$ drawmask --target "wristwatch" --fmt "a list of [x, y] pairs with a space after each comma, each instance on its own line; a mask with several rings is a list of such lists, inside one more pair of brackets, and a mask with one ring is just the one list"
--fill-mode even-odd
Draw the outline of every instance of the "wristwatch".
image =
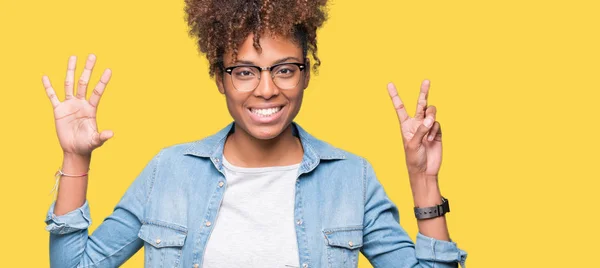
[[442, 203], [438, 205], [432, 207], [420, 208], [415, 207], [414, 209], [415, 217], [419, 220], [424, 219], [428, 219], [437, 217], [442, 216], [448, 212], [450, 212], [449, 204], [448, 199], [442, 197]]

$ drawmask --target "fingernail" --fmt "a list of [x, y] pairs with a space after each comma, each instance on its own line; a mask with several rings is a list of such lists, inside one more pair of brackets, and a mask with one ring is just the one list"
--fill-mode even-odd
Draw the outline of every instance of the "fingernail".
[[424, 125], [428, 128], [431, 127], [431, 126], [433, 122], [434, 121], [430, 118], [426, 118], [424, 121]]
[[431, 135], [429, 135], [428, 138], [429, 141], [432, 141], [433, 140], [433, 136]]

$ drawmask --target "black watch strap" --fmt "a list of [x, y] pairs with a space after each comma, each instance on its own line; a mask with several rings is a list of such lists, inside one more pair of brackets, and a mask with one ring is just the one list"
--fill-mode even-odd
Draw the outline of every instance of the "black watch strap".
[[442, 216], [448, 212], [450, 212], [449, 204], [448, 199], [442, 197], [442, 203], [436, 206], [423, 208], [419, 208], [415, 207], [414, 209], [415, 217], [420, 220], [421, 219], [427, 219]]

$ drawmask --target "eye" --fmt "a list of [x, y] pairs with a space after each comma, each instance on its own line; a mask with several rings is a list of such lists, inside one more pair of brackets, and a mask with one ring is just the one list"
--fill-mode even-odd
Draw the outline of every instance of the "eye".
[[251, 67], [238, 67], [234, 69], [233, 74], [235, 78], [240, 79], [251, 79], [255, 77], [256, 75], [256, 71]]
[[281, 69], [280, 69], [278, 73], [285, 74], [293, 73], [293, 70], [285, 68]]
[[281, 65], [277, 67], [274, 71], [275, 71], [275, 75], [278, 77], [284, 78], [293, 77], [296, 72], [298, 68], [296, 65], [288, 64], [284, 65]]

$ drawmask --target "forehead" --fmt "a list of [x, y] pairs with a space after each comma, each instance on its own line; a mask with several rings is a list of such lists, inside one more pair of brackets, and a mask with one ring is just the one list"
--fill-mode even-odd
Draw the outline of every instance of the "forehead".
[[[290, 37], [278, 36], [267, 34], [260, 35], [259, 43], [262, 48], [260, 52], [253, 46], [253, 41], [254, 35], [250, 34], [240, 46], [238, 49], [237, 58], [238, 61], [248, 61], [263, 65], [267, 65], [280, 59], [288, 57], [295, 57], [299, 59], [303, 59], [302, 49], [296, 40]], [[231, 52], [224, 55], [225, 62], [231, 62], [232, 58], [232, 54]]]

